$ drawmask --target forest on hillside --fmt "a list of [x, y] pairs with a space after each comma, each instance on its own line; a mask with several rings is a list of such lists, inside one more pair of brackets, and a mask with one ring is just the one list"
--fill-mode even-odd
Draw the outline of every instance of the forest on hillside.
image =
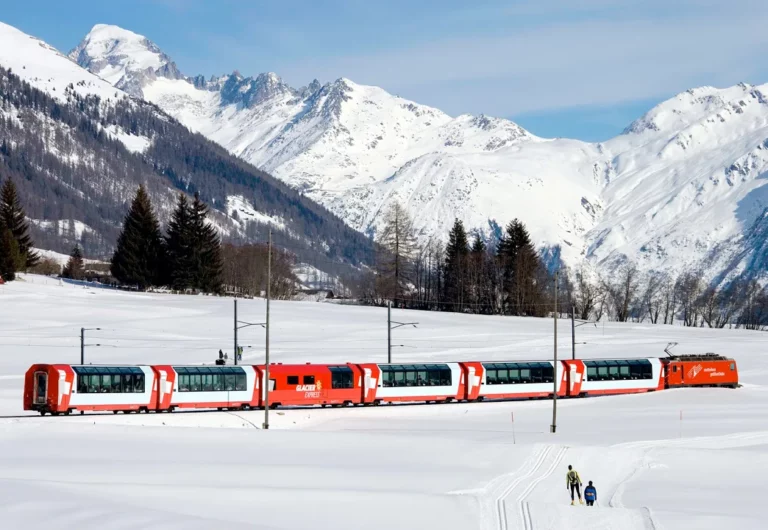
[[[121, 97], [117, 91], [114, 98], [103, 100], [97, 96], [81, 96], [69, 85], [60, 100], [29, 85], [10, 70], [0, 67], [0, 179], [14, 179], [31, 222], [30, 229], [38, 247], [67, 253], [78, 243], [88, 257], [108, 259], [113, 251], [122, 222], [137, 187], [142, 183], [157, 206], [161, 224], [167, 224], [177, 190], [193, 195], [197, 193], [212, 209], [212, 221], [219, 224], [227, 241], [261, 243], [267, 240], [267, 226], [251, 223], [243, 229], [223, 212], [228, 195], [244, 196], [258, 212], [284, 221], [288, 231], [275, 233], [275, 245], [290, 244], [296, 257], [334, 275], [352, 274], [359, 265], [374, 262], [374, 245], [367, 237], [351, 229], [329, 211], [267, 174], [233, 156], [216, 144], [190, 131], [151, 103]], [[133, 152], [117, 137], [117, 133], [148, 143], [144, 152]]]

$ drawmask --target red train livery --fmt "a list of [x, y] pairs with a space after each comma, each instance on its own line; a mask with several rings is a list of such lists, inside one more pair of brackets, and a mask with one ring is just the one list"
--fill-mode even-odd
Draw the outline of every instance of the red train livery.
[[567, 398], [648, 392], [678, 387], [713, 386], [738, 387], [738, 373], [735, 360], [711, 354], [662, 358], [573, 360], [553, 361], [465, 362], [391, 364], [271, 364], [269, 368], [269, 393], [265, 392], [265, 369], [264, 365], [214, 366], [146, 365], [142, 366], [117, 366], [34, 364], [25, 374], [24, 409], [56, 415], [78, 411], [169, 412], [179, 409], [236, 409], [263, 408], [269, 401], [269, 406], [345, 406], [405, 402], [446, 403], [454, 401], [472, 401], [552, 398], [557, 380], [557, 397]]

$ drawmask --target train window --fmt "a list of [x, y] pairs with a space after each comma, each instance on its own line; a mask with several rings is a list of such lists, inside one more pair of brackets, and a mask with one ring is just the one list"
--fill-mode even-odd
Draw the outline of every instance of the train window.
[[[652, 379], [653, 375], [652, 365], [648, 360], [636, 359], [628, 360], [585, 361], [588, 381], [644, 379]], [[673, 372], [677, 368], [673, 366]]]
[[[108, 367], [78, 366], [73, 368], [77, 377], [77, 391], [80, 393], [128, 393], [143, 392], [144, 382], [144, 373], [139, 367]], [[136, 386], [141, 383], [140, 389]]]
[[[380, 365], [382, 382], [383, 387], [422, 386], [451, 386], [452, 376], [450, 368], [446, 365], [434, 364], [420, 364], [418, 365]], [[350, 371], [350, 379], [348, 384], [348, 388], [353, 388]]]
[[291, 375], [287, 376], [287, 384], [292, 385], [298, 385], [299, 383], [299, 376], [296, 375], [290, 376]]
[[[332, 389], [344, 389], [353, 388], [353, 374], [351, 368], [344, 366], [340, 366], [336, 367], [329, 367], [332, 378]], [[391, 381], [392, 371], [382, 371], [382, 382], [384, 386], [392, 386]]]
[[519, 384], [552, 382], [554, 378], [554, 370], [551, 364], [546, 362], [532, 362], [530, 363], [489, 363], [483, 364], [486, 372], [486, 384]]
[[313, 375], [307, 375], [303, 376], [303, 384], [306, 385], [314, 385], [315, 383], [315, 376]]
[[730, 370], [733, 371], [735, 370], [735, 363], [730, 363]]
[[89, 376], [78, 376], [78, 380], [77, 391], [79, 393], [87, 393], [88, 391], [88, 382]]
[[[178, 375], [178, 392], [242, 391], [247, 390], [247, 378], [243, 369], [238, 367], [214, 367], [203, 366], [199, 367], [173, 367]], [[136, 390], [143, 392], [144, 384], [143, 379], [139, 382], [141, 390]]]

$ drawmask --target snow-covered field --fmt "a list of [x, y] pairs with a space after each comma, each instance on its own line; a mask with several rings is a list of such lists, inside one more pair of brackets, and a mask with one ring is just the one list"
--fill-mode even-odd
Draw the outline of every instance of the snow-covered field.
[[[0, 495], [1, 528], [56, 528], [355, 529], [680, 529], [765, 528], [762, 505], [768, 467], [768, 360], [763, 332], [610, 323], [577, 328], [577, 355], [593, 357], [661, 356], [667, 343], [674, 340], [680, 353], [711, 351], [735, 357], [744, 386], [739, 389], [685, 389], [641, 395], [558, 401], [558, 434], [550, 434], [551, 401], [270, 411], [270, 431], [260, 430], [264, 412], [196, 412], [149, 415], [91, 415], [56, 418], [32, 416], [21, 410], [23, 373], [33, 362], [79, 362], [79, 327], [101, 327], [87, 333], [87, 363], [211, 363], [220, 348], [232, 352], [232, 299], [127, 293], [76, 287], [37, 276], [24, 276], [22, 281], [0, 286]], [[552, 320], [393, 311], [394, 320], [419, 322], [418, 327], [393, 331], [395, 360], [546, 359], [552, 355]], [[386, 310], [305, 302], [275, 302], [272, 306], [271, 354], [275, 362], [386, 360]], [[598, 507], [570, 507], [564, 477], [568, 463], [598, 487]], [[245, 362], [263, 361], [264, 330], [254, 327], [239, 331]], [[240, 300], [239, 318], [251, 322], [264, 321], [264, 300]], [[560, 355], [570, 355], [569, 321], [560, 321]]]

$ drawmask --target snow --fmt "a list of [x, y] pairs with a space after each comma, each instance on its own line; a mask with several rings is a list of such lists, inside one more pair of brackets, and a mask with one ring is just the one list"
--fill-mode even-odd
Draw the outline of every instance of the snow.
[[286, 230], [285, 224], [281, 219], [258, 212], [246, 198], [242, 196], [233, 196], [227, 196], [226, 207], [227, 213], [231, 220], [242, 227], [251, 222], [262, 224], [268, 224], [280, 230]]
[[[33, 416], [21, 410], [22, 375], [32, 362], [78, 362], [80, 327], [102, 327], [87, 334], [86, 360], [95, 363], [211, 363], [219, 348], [231, 348], [232, 299], [213, 297], [131, 293], [76, 287], [38, 276], [22, 275], [23, 280], [0, 286], [0, 442], [0, 516], [8, 527], [40, 527], [54, 520], [59, 528], [202, 528], [469, 529], [579, 529], [764, 528], [762, 492], [768, 467], [768, 365], [762, 332], [611, 323], [577, 329], [578, 357], [660, 356], [665, 345], [674, 340], [680, 353], [712, 351], [733, 356], [739, 364], [742, 389], [681, 389], [647, 394], [558, 401], [558, 434], [550, 434], [552, 401], [435, 405], [407, 405], [336, 409], [303, 408], [270, 411], [270, 431], [260, 429], [265, 412], [200, 412], [140, 415], [92, 414], [59, 418]], [[402, 361], [546, 359], [552, 356], [552, 320], [401, 311], [394, 309], [392, 319], [419, 322], [418, 327], [393, 331], [393, 357]], [[385, 309], [276, 300], [271, 307], [271, 352], [273, 362], [383, 361], [386, 357]], [[598, 507], [570, 507], [563, 481], [568, 463], [598, 487]], [[263, 361], [263, 329], [241, 330], [245, 363]], [[239, 317], [256, 322], [264, 316], [264, 300], [239, 300]], [[560, 321], [560, 356], [570, 355], [569, 321]]]
[[81, 49], [97, 62], [105, 60], [110, 56], [121, 57], [120, 61], [107, 61], [98, 72], [94, 72], [112, 85], [118, 84], [129, 71], [143, 71], [156, 69], [164, 65], [159, 52], [154, 52], [145, 45], [145, 38], [135, 33], [113, 25], [97, 24], [92, 29], [86, 38], [77, 49], [78, 54]]
[[0, 22], [0, 64], [35, 87], [60, 100], [64, 100], [64, 93], [67, 86], [71, 84], [76, 92], [84, 95], [93, 94], [105, 99], [126, 97], [126, 95], [107, 82], [95, 76], [82, 68], [48, 44], [34, 37], [28, 35], [11, 26]]
[[151, 144], [151, 139], [144, 136], [138, 135], [130, 134], [119, 128], [113, 125], [112, 125], [105, 129], [112, 137], [122, 142], [129, 151], [140, 154], [145, 152]]
[[46, 220], [30, 219], [31, 222], [42, 229], [50, 231], [55, 231], [56, 234], [61, 235], [69, 233], [76, 239], [81, 239], [85, 232], [94, 233], [93, 229], [81, 221], [77, 220], [64, 220], [52, 221]]
[[[68, 255], [49, 250], [34, 248], [33, 247], [33, 251], [39, 255], [41, 259], [48, 259], [52, 260], [61, 266], [65, 266], [69, 260], [70, 256]], [[102, 264], [107, 262], [99, 260], [90, 259], [84, 258], [83, 260], [85, 264], [91, 264], [95, 263]]]

